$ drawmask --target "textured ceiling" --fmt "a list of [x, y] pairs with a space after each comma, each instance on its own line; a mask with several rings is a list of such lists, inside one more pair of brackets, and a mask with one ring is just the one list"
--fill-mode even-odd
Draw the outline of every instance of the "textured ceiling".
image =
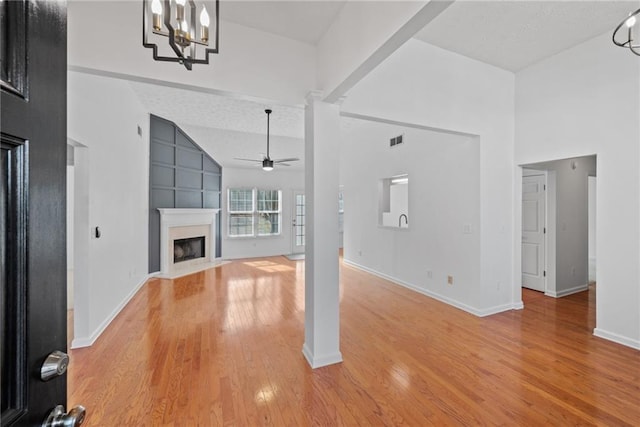
[[[235, 158], [244, 158], [260, 160], [266, 155], [266, 129], [260, 134], [256, 134], [218, 129], [207, 127], [180, 124], [181, 128], [201, 146], [204, 150], [225, 167], [259, 168], [262, 164], [255, 162], [248, 162], [236, 160]], [[272, 159], [296, 157], [301, 160], [294, 162], [289, 162], [290, 166], [276, 165], [276, 169], [280, 169], [289, 171], [300, 170], [304, 169], [304, 144], [302, 139], [278, 136], [270, 136], [270, 155]]]
[[220, 15], [221, 19], [307, 43], [315, 45], [325, 33], [336, 17], [346, 2], [346, 0], [272, 1], [220, 1]]
[[417, 34], [415, 38], [456, 53], [511, 71], [516, 71], [608, 31], [612, 31], [629, 13], [640, 7], [640, 1], [608, 1], [457, 1]]
[[132, 88], [142, 103], [150, 113], [184, 125], [192, 125], [265, 135], [267, 118], [264, 110], [270, 107], [273, 111], [270, 120], [270, 134], [295, 138], [304, 138], [304, 110], [299, 107], [282, 106], [245, 100], [232, 97], [197, 91], [168, 87], [146, 83], [130, 82]]
[[304, 112], [302, 108], [267, 104], [208, 93], [130, 81], [130, 85], [143, 105], [150, 113], [174, 122], [179, 126], [217, 161], [225, 167], [259, 167], [249, 162], [236, 161], [235, 157], [261, 160], [266, 153], [266, 135], [267, 117], [264, 111], [267, 107], [273, 110], [270, 119], [270, 156], [275, 159], [280, 158], [299, 157], [300, 161], [291, 163], [291, 167], [281, 166], [282, 170], [301, 170], [304, 165]]

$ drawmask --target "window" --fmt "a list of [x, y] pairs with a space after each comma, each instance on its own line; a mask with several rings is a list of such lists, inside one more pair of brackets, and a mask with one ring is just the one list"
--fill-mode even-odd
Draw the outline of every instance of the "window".
[[276, 190], [257, 190], [257, 195], [258, 231], [258, 235], [276, 235], [280, 234], [280, 191]]
[[253, 190], [249, 189], [229, 189], [228, 198], [228, 203], [229, 219], [228, 224], [230, 236], [254, 236], [253, 217], [254, 208], [253, 195]]
[[229, 236], [234, 237], [246, 237], [280, 235], [281, 203], [281, 190], [249, 189], [228, 189], [228, 228]]

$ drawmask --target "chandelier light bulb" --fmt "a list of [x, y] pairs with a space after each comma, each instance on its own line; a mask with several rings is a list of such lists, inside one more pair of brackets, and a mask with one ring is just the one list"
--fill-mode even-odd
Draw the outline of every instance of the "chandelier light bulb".
[[151, 4], [151, 9], [153, 14], [157, 14], [158, 15], [162, 14], [163, 10], [162, 9], [162, 5], [160, 0], [153, 0]]
[[625, 21], [625, 25], [629, 28], [633, 27], [636, 23], [636, 18], [635, 16], [631, 16]]
[[180, 5], [181, 6], [185, 6], [186, 2], [186, 0], [176, 0], [176, 4]]
[[183, 19], [180, 23], [181, 30], [185, 32], [188, 32], [188, 24], [186, 20], [187, 19]]
[[202, 26], [209, 27], [210, 24], [210, 20], [209, 15], [206, 10], [206, 6], [205, 8], [204, 5], [200, 15], [200, 22]]

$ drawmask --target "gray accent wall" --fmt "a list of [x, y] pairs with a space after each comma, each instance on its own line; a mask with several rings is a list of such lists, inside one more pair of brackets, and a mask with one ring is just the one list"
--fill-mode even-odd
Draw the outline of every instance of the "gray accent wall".
[[[188, 135], [172, 122], [153, 115], [150, 115], [150, 162], [149, 257], [149, 273], [160, 271], [160, 216], [158, 208], [221, 208], [221, 187], [222, 167], [194, 142]], [[217, 218], [216, 247], [216, 257], [221, 255], [221, 239], [220, 214]]]

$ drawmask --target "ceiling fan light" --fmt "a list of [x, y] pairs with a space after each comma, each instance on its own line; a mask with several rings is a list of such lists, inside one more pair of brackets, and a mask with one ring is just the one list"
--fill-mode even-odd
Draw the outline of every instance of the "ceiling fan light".
[[265, 158], [262, 163], [262, 167], [264, 171], [272, 171], [274, 163], [273, 160]]

